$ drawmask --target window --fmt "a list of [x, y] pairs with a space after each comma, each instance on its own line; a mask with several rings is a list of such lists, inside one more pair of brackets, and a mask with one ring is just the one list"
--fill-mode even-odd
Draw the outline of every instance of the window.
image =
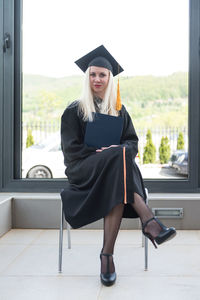
[[[80, 94], [80, 87], [77, 83], [76, 74], [82, 76], [73, 64], [73, 59], [78, 58], [86, 52], [103, 42], [123, 66], [129, 66], [121, 79], [121, 94], [128, 98], [126, 105], [133, 119], [138, 135], [142, 137], [141, 130], [146, 134], [145, 128], [141, 128], [141, 119], [134, 120], [146, 109], [145, 114], [152, 121], [145, 124], [150, 124], [155, 117], [151, 112], [147, 114], [152, 105], [143, 99], [137, 107], [138, 94], [131, 98], [125, 92], [130, 80], [138, 86], [142, 84], [141, 78], [147, 80], [145, 87], [153, 85], [165, 85], [168, 79], [170, 88], [176, 80], [182, 81], [178, 86], [180, 94], [176, 97], [161, 94], [161, 98], [152, 96], [155, 114], [163, 110], [166, 104], [166, 110], [173, 111], [176, 118], [180, 112], [185, 114], [185, 125], [189, 116], [189, 128], [182, 129], [185, 139], [185, 151], [188, 156], [188, 175], [184, 177], [164, 176], [147, 175], [143, 174], [147, 186], [151, 191], [170, 192], [186, 190], [193, 191], [199, 188], [199, 172], [198, 168], [199, 156], [198, 150], [199, 138], [199, 130], [193, 130], [199, 128], [199, 116], [198, 103], [199, 91], [198, 87], [199, 73], [199, 57], [198, 53], [199, 29], [196, 25], [199, 19], [199, 4], [197, 0], [186, 1], [165, 1], [164, 6], [160, 7], [160, 1], [140, 1], [138, 9], [143, 17], [138, 19], [134, 7], [138, 1], [128, 1], [118, 4], [121, 14], [126, 16], [124, 22], [116, 21], [116, 26], [107, 29], [109, 35], [105, 35], [104, 18], [99, 23], [91, 24], [91, 17], [85, 29], [84, 41], [82, 41], [83, 32], [80, 27], [69, 28], [74, 20], [73, 9], [69, 5], [77, 5], [77, 0], [70, 4], [65, 1], [54, 2], [48, 3], [48, 10], [45, 14], [45, 22], [42, 23], [42, 19], [38, 11], [38, 7], [42, 8], [47, 1], [23, 1], [16, 0], [14, 7], [4, 1], [4, 34], [9, 31], [12, 39], [11, 48], [2, 54], [4, 70], [1, 74], [4, 78], [4, 91], [2, 85], [0, 90], [4, 92], [4, 101], [1, 105], [1, 109], [3, 125], [1, 129], [1, 134], [4, 141], [1, 158], [3, 172], [1, 185], [3, 190], [29, 190], [34, 187], [34, 190], [49, 191], [58, 191], [67, 183], [65, 178], [59, 179], [60, 175], [47, 178], [43, 180], [36, 178], [33, 171], [29, 179], [27, 174], [23, 175], [21, 168], [24, 157], [22, 150], [26, 143], [29, 128], [36, 132], [40, 124], [43, 131], [38, 138], [38, 145], [35, 149], [41, 148], [45, 138], [44, 129], [47, 124], [36, 123], [31, 129], [27, 122], [31, 120], [30, 111], [34, 111], [34, 115], [40, 116], [39, 122], [51, 113], [52, 120], [52, 111], [49, 112], [49, 107], [53, 104], [63, 103], [62, 109], [55, 106], [54, 110], [62, 112], [67, 104], [62, 94], [55, 93], [54, 88], [57, 84], [61, 86], [65, 76], [71, 76], [75, 88], [70, 89], [70, 98], [68, 93], [69, 89], [65, 89], [66, 97], [70, 102]], [[167, 135], [172, 145], [180, 130], [175, 132], [159, 133], [159, 141], [157, 143], [157, 161], [158, 159], [158, 146], [161, 141], [161, 136]], [[23, 37], [31, 35], [34, 46], [33, 52], [29, 51], [23, 43]], [[27, 24], [31, 16], [39, 16], [31, 31]], [[59, 11], [60, 15], [58, 23], [59, 31], [54, 22], [48, 23]], [[142, 65], [137, 63], [139, 52], [142, 52], [145, 61]], [[140, 155], [144, 153], [145, 140], [140, 138], [141, 142]], [[33, 84], [37, 79], [40, 84], [39, 92], [35, 90]], [[56, 151], [57, 145], [52, 145], [48, 152], [53, 155]], [[167, 57], [174, 63], [166, 63], [166, 71], [159, 66], [168, 61]], [[37, 169], [38, 175], [48, 173], [46, 169]], [[80, 5], [85, 9], [89, 2], [81, 0]], [[190, 51], [189, 70], [187, 66], [188, 47]], [[54, 122], [52, 133], [60, 130]], [[99, 32], [95, 34], [91, 29], [98, 25]], [[26, 7], [29, 2], [31, 15], [25, 15], [29, 12]], [[165, 10], [166, 22], [163, 21], [162, 10]], [[40, 96], [39, 103], [34, 96], [38, 92]], [[170, 32], [177, 32], [170, 41]], [[170, 7], [170, 14], [166, 15], [166, 7]], [[179, 61], [175, 69], [171, 68], [178, 59]], [[27, 62], [33, 62], [32, 67], [27, 67]], [[157, 22], [155, 22], [154, 10], [157, 14]], [[23, 35], [20, 28], [23, 19]], [[80, 41], [87, 47], [79, 47]], [[133, 64], [129, 63], [131, 52]], [[134, 108], [137, 108], [137, 116], [134, 115]], [[31, 72], [36, 74], [29, 76], [25, 74]], [[151, 88], [146, 95], [147, 99], [150, 95]], [[63, 23], [70, 18], [70, 24]], [[188, 27], [190, 31], [190, 39], [188, 40]], [[158, 134], [152, 131], [153, 138]], [[109, 39], [112, 31], [113, 41]], [[39, 71], [41, 77], [35, 78]], [[157, 54], [163, 51], [163, 57]], [[14, 13], [14, 21], [10, 16]], [[176, 17], [180, 21], [175, 24]], [[158, 37], [160, 42], [156, 48]], [[189, 108], [189, 115], [187, 113], [187, 104]], [[63, 66], [62, 70], [56, 67]], [[156, 65], [154, 61], [161, 62]], [[133, 47], [135, 42], [138, 47]], [[123, 55], [125, 50], [128, 55]], [[156, 81], [158, 76], [161, 81]], [[45, 109], [45, 103], [49, 104]], [[182, 100], [178, 99], [181, 94]], [[180, 27], [175, 28], [178, 23]], [[48, 57], [49, 52], [52, 59]], [[172, 154], [175, 150], [175, 145], [173, 149]], [[92, 34], [92, 39], [88, 39]], [[172, 43], [172, 47], [167, 46]], [[68, 69], [72, 73], [67, 73]], [[148, 72], [152, 76], [147, 76]], [[131, 106], [133, 101], [135, 106]], [[183, 47], [179, 48], [180, 43]], [[49, 87], [45, 90], [48, 83]], [[109, 12], [106, 18], [110, 16]], [[81, 21], [81, 15], [78, 19]]]

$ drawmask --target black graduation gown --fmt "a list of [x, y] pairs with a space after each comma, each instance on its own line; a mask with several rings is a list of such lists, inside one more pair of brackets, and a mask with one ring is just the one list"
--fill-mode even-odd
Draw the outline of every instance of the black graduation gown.
[[86, 125], [82, 118], [78, 113], [78, 101], [75, 101], [67, 107], [64, 112], [61, 119], [61, 145], [64, 156], [64, 161], [66, 168], [65, 174], [67, 175], [69, 184], [66, 184], [61, 193], [65, 218], [72, 228], [79, 228], [102, 218], [108, 214], [114, 206], [120, 203], [124, 203], [123, 218], [137, 218], [138, 216], [130, 203], [134, 202], [133, 196], [135, 192], [141, 195], [146, 202], [146, 196], [142, 177], [139, 169], [135, 161], [135, 157], [138, 151], [138, 139], [130, 117], [124, 105], [123, 104], [120, 113], [124, 120], [122, 136], [119, 146], [106, 149], [101, 152], [96, 152], [96, 148], [90, 147], [83, 143]]

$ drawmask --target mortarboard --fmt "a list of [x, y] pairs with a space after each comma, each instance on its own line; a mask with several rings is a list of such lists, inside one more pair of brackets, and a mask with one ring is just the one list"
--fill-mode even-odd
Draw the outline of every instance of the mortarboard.
[[79, 59], [75, 61], [75, 62], [82, 71], [85, 72], [89, 66], [93, 66], [102, 67], [109, 69], [112, 73], [114, 77], [115, 76], [123, 71], [123, 69], [119, 64], [114, 58], [103, 45], [100, 46], [90, 52]]
[[[106, 68], [112, 72], [113, 76], [115, 76], [124, 71], [123, 69], [115, 59], [103, 45], [101, 45], [79, 59], [75, 61], [79, 68], [84, 72], [88, 69], [89, 66], [93, 66], [102, 67]], [[119, 78], [118, 80], [117, 93], [116, 106], [116, 110], [120, 110], [122, 105], [121, 104], [120, 94], [119, 87]]]

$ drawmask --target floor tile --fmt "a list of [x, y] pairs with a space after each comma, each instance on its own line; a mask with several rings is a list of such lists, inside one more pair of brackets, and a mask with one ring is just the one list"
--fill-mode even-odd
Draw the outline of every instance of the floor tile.
[[13, 229], [8, 232], [3, 236], [0, 239], [0, 245], [5, 244], [24, 244], [26, 245], [34, 241], [43, 231], [44, 230], [36, 229]]
[[58, 274], [58, 249], [59, 231], [45, 229], [39, 230], [13, 229], [0, 239], [0, 300], [23, 299], [61, 300], [65, 299], [74, 300], [81, 299], [86, 300], [108, 300], [116, 299], [130, 300], [139, 299], [185, 300], [200, 300], [199, 284], [200, 280], [200, 230], [179, 230], [176, 237], [155, 249], [149, 240], [148, 245], [148, 271], [144, 271], [144, 249], [142, 245], [142, 237], [141, 230], [120, 230], [116, 243], [114, 254], [114, 259], [117, 276], [116, 285], [109, 287], [103, 286], [100, 282], [100, 263], [99, 254], [102, 246], [103, 230], [71, 230], [72, 249], [67, 249], [67, 236], [65, 231], [63, 251], [63, 272]]
[[24, 245], [0, 245], [0, 275], [3, 270], [4, 270], [9, 267], [9, 266], [12, 262], [17, 260], [17, 259], [26, 248], [28, 246]]
[[[103, 240], [103, 231], [101, 230], [79, 230], [71, 229], [70, 231], [71, 243], [72, 245], [81, 244], [95, 244], [99, 245]], [[48, 230], [46, 229], [39, 235], [37, 239], [34, 240], [33, 244], [58, 244], [59, 238], [59, 230]], [[66, 245], [68, 240], [67, 239], [67, 232], [66, 228], [63, 232], [63, 239], [64, 245]]]
[[[151, 276], [179, 276], [180, 274], [183, 276], [200, 276], [200, 245], [193, 245], [192, 250], [190, 245], [177, 245], [171, 246], [166, 244], [160, 245], [158, 249], [154, 249], [153, 245], [149, 245], [148, 258], [148, 272], [151, 272]], [[126, 246], [116, 247], [115, 254], [115, 261], [118, 268], [118, 273], [125, 276], [129, 275], [140, 274], [144, 269], [144, 250], [140, 247]], [[192, 255], [188, 255], [188, 253], [192, 253]]]
[[[58, 246], [43, 245], [45, 246], [33, 245], [25, 250], [21, 256], [20, 256], [4, 271], [3, 275], [20, 276], [30, 276], [32, 275], [37, 276], [41, 275], [45, 276], [58, 274]], [[85, 246], [79, 245], [74, 245], [72, 249], [63, 248], [63, 264], [62, 262], [63, 270], [63, 275], [80, 276], [95, 276], [99, 274], [100, 266], [100, 261], [99, 257], [100, 249], [94, 245]]]
[[123, 299], [127, 300], [131, 300], [135, 299], [140, 300], [148, 299], [149, 300], [186, 300], [192, 299], [193, 300], [200, 300], [199, 287], [199, 278], [183, 277], [169, 277], [165, 278], [159, 277], [149, 278], [141, 276], [141, 277], [135, 276], [137, 277], [119, 277], [114, 285], [110, 287], [102, 287], [98, 300], [103, 300], [107, 299], [112, 300], [119, 300]]
[[67, 299], [72, 300], [76, 300], [80, 299], [85, 300], [94, 300], [98, 299], [98, 295], [101, 287], [99, 283], [99, 278], [95, 277], [64, 277], [60, 276], [54, 277], [25, 277], [22, 276], [18, 277], [10, 277], [0, 278], [0, 300], [40, 300], [65, 300]]

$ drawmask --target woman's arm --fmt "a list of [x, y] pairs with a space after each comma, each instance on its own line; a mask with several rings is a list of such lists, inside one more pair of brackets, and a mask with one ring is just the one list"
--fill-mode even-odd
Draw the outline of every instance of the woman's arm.
[[73, 106], [68, 106], [70, 107], [67, 107], [63, 114], [61, 118], [61, 147], [63, 152], [65, 165], [70, 162], [84, 158], [91, 154], [96, 152], [96, 148], [92, 147], [88, 147], [87, 145], [83, 143], [82, 131], [81, 130], [79, 118], [77, 114], [77, 107]]

